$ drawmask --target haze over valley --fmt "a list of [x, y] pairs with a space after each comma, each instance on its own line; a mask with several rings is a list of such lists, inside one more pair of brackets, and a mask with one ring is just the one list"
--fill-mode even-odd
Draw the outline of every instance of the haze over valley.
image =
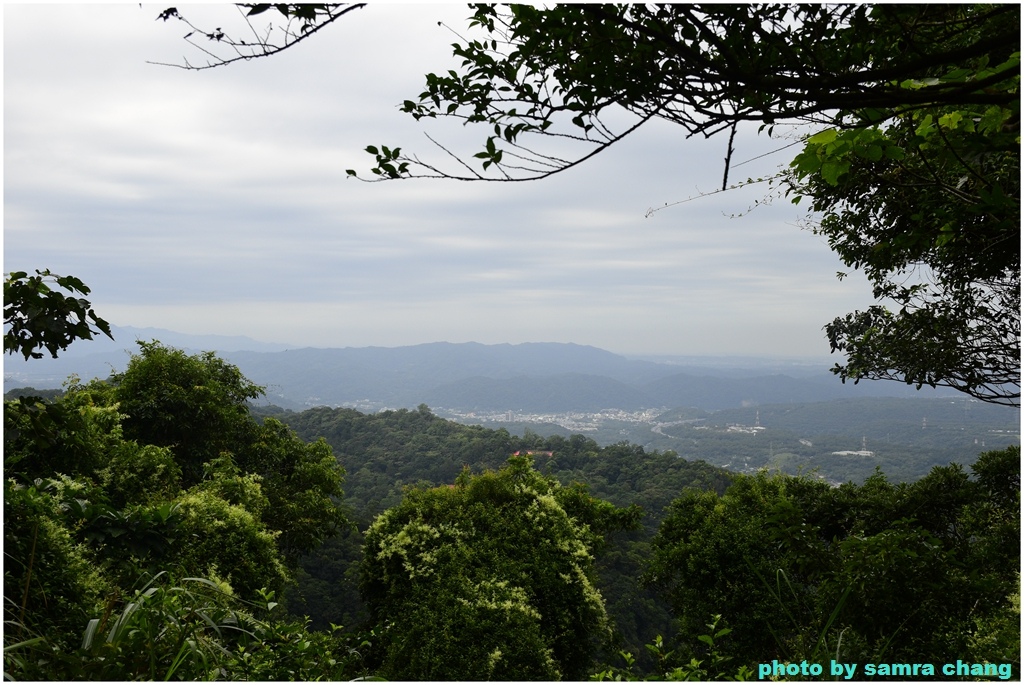
[[263, 411], [301, 412], [316, 406], [349, 407], [364, 413], [428, 406], [435, 415], [462, 423], [509, 430], [512, 434], [585, 435], [604, 445], [626, 442], [743, 472], [769, 467], [792, 473], [813, 471], [829, 481], [862, 480], [880, 466], [891, 478], [915, 480], [936, 464], [969, 463], [981, 451], [1019, 443], [1020, 410], [985, 404], [945, 389], [916, 389], [901, 383], [877, 381], [844, 384], [828, 370], [829, 358], [711, 357], [631, 358], [589, 346], [563, 343], [486, 344], [441, 342], [394, 348], [289, 348], [242, 337], [192, 336], [162, 329], [115, 328], [115, 339], [79, 342], [58, 359], [5, 359], [5, 390], [21, 387], [56, 388], [69, 376], [102, 378], [125, 367], [131, 339], [157, 339], [193, 352], [213, 349], [266, 389]]

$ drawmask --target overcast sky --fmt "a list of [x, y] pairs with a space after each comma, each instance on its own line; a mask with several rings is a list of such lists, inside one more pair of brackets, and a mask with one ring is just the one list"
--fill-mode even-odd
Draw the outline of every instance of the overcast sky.
[[[238, 335], [299, 346], [395, 346], [431, 342], [576, 342], [627, 354], [827, 356], [822, 326], [836, 316], [871, 304], [870, 288], [861, 275], [837, 281], [842, 265], [822, 239], [799, 227], [802, 211], [783, 200], [739, 218], [728, 218], [764, 196], [764, 186], [716, 195], [661, 210], [645, 219], [645, 210], [715, 189], [722, 176], [726, 140], [686, 140], [679, 128], [657, 121], [588, 163], [545, 181], [518, 184], [476, 184], [431, 180], [369, 184], [346, 178], [345, 169], [372, 167], [366, 144], [389, 144], [439, 160], [420, 126], [396, 107], [422, 90], [424, 73], [452, 68], [451, 33], [439, 21], [461, 30], [469, 11], [461, 5], [375, 5], [346, 16], [313, 39], [278, 56], [199, 73], [146, 63], [201, 59], [183, 40], [184, 24], [154, 20], [164, 5], [4, 5], [4, 9], [4, 271], [44, 268], [84, 279], [97, 312], [117, 325], [166, 328], [188, 333]], [[487, 133], [441, 125], [428, 131], [470, 157]], [[793, 149], [734, 169], [733, 179], [770, 174], [794, 155]], [[746, 134], [737, 137], [735, 163], [786, 143]], [[213, 27], [233, 21], [232, 7], [179, 8], [188, 16], [212, 16]]]

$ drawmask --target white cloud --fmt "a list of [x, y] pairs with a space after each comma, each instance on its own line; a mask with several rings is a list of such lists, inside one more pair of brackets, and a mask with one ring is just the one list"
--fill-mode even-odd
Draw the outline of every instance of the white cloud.
[[[403, 345], [438, 340], [494, 342], [571, 341], [631, 353], [819, 354], [828, 351], [820, 329], [831, 317], [870, 303], [870, 290], [860, 281], [835, 282], [839, 262], [817, 238], [793, 225], [800, 213], [784, 201], [737, 219], [726, 218], [764, 196], [763, 185], [664, 208], [645, 219], [646, 210], [718, 188], [725, 141], [684, 140], [680, 129], [658, 122], [580, 167], [538, 183], [476, 184], [432, 181], [368, 184], [345, 178], [345, 168], [369, 168], [366, 144], [393, 144], [428, 155], [440, 155], [395, 104], [420, 92], [424, 72], [449, 67], [452, 37], [435, 23], [441, 19], [461, 28], [465, 6], [370, 6], [280, 57], [199, 73], [146, 64], [146, 60], [175, 61], [187, 50], [181, 25], [153, 21], [161, 7], [141, 10], [135, 5], [5, 6], [5, 269], [45, 267], [79, 276], [93, 287], [96, 309], [115, 323], [254, 337], [316, 345]], [[487, 133], [443, 124], [435, 128], [447, 146], [471, 152]], [[781, 144], [743, 131], [737, 138], [737, 159], [750, 159]], [[789, 152], [735, 169], [736, 178], [771, 173]], [[221, 20], [225, 7], [201, 8]]]

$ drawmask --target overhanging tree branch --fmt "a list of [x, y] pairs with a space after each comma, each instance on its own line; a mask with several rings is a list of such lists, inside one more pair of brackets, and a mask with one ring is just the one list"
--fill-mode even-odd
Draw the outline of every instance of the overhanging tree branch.
[[[416, 120], [451, 117], [485, 131], [482, 147], [465, 154], [427, 137], [458, 164], [453, 172], [396, 146], [367, 146], [374, 158], [373, 179], [445, 178], [464, 181], [514, 182], [543, 179], [581, 165], [656, 117], [680, 126], [684, 138], [729, 133], [722, 189], [734, 188], [728, 182], [737, 124], [758, 121], [770, 136], [779, 124], [812, 127], [790, 165], [766, 176], [774, 191], [798, 202], [805, 197], [820, 220], [815, 227], [847, 266], [864, 269], [878, 299], [894, 306], [835, 320], [828, 330], [833, 349], [849, 356], [836, 370], [844, 378], [899, 378], [912, 383], [950, 386], [989, 401], [1019, 402], [1019, 312], [1013, 317], [1014, 291], [1019, 306], [1020, 236], [1020, 54], [1020, 5], [765, 4], [627, 5], [591, 4], [550, 6], [472, 4], [469, 31], [452, 48], [461, 68], [427, 76], [423, 92], [400, 106]], [[925, 287], [906, 284], [918, 268], [935, 276]], [[638, 118], [628, 124], [608, 125], [623, 110]]]
[[[183, 16], [175, 6], [160, 12], [157, 19], [165, 22], [172, 18], [184, 22], [190, 30], [183, 39], [208, 57], [209, 61], [204, 65], [194, 65], [185, 60], [181, 64], [150, 62], [162, 66], [171, 66], [188, 70], [200, 71], [229, 65], [238, 62], [273, 56], [313, 36], [342, 17], [355, 10], [365, 7], [367, 3], [342, 4], [266, 4], [243, 3], [237, 5], [253, 38], [249, 40], [234, 38], [220, 29], [200, 29]], [[251, 18], [272, 9], [276, 10], [282, 17], [285, 23], [277, 27], [270, 23], [262, 33], [258, 32]], [[215, 51], [216, 47], [225, 50], [231, 54], [225, 57]], [[199, 37], [207, 39], [206, 47], [195, 40]], [[281, 35], [280, 42], [275, 42], [272, 38], [275, 33]], [[297, 20], [300, 26], [296, 29], [292, 26]]]

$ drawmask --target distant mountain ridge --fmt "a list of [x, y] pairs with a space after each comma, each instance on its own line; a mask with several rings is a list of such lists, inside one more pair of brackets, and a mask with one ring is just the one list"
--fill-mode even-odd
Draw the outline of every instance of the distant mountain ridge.
[[135, 341], [158, 340], [166, 345], [191, 350], [213, 350], [218, 352], [241, 351], [275, 352], [293, 348], [297, 346], [280, 343], [268, 343], [244, 336], [232, 336], [208, 334], [200, 335], [182, 333], [161, 328], [111, 325], [113, 340], [101, 334], [90, 341], [77, 341], [60, 353], [60, 357], [70, 358], [75, 357], [79, 358], [114, 352], [122, 353], [127, 349], [133, 352], [138, 350]]
[[[134, 339], [153, 339], [194, 352], [212, 349], [237, 366], [254, 382], [267, 386], [268, 401], [294, 410], [317, 405], [358, 407], [364, 410], [410, 407], [425, 403], [432, 407], [462, 410], [514, 411], [538, 413], [691, 406], [711, 410], [767, 403], [808, 402], [855, 397], [937, 397], [942, 391], [917, 392], [911, 387], [891, 382], [863, 382], [859, 385], [843, 384], [824, 367], [792, 367], [800, 377], [756, 370], [700, 368], [692, 357], [686, 366], [633, 359], [591, 346], [568, 343], [481, 344], [436, 342], [403, 347], [319, 348], [290, 349], [235, 336], [190, 336], [160, 329], [116, 328], [116, 341], [81, 341], [57, 360], [5, 359], [5, 387], [57, 387], [72, 373], [86, 380], [124, 369]], [[747, 358], [744, 366], [754, 366], [758, 361]], [[777, 368], [777, 364], [767, 361], [764, 368]]]

